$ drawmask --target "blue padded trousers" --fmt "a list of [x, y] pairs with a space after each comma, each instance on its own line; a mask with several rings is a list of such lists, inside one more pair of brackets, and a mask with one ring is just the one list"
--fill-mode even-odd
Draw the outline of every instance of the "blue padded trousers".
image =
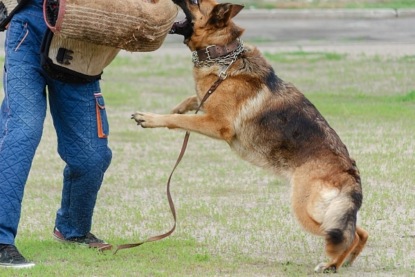
[[43, 71], [40, 64], [40, 46], [46, 29], [41, 8], [42, 0], [33, 0], [14, 16], [6, 33], [4, 79], [4, 98], [1, 106], [0, 123], [0, 244], [14, 244], [20, 218], [24, 189], [35, 153], [41, 138], [48, 100], [52, 117], [58, 140], [58, 153], [66, 164], [63, 173], [63, 185], [61, 206], [57, 213], [55, 225], [66, 238], [83, 236], [90, 231], [94, 207], [104, 174], [110, 163], [112, 154], [108, 146], [107, 136], [109, 131], [105, 108], [98, 81], [86, 84], [69, 84], [50, 79]]

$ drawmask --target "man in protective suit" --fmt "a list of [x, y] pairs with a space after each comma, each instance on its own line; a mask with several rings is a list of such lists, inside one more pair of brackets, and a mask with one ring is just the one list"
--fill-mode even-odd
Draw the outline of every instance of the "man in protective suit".
[[42, 9], [43, 0], [27, 0], [25, 5], [15, 12], [8, 25], [6, 33], [4, 77], [4, 94], [0, 116], [0, 266], [20, 268], [34, 266], [34, 263], [25, 259], [16, 248], [15, 243], [21, 212], [21, 206], [25, 186], [34, 155], [41, 138], [48, 100], [58, 141], [58, 153], [66, 164], [63, 173], [63, 185], [61, 205], [57, 213], [52, 236], [62, 242], [70, 242], [100, 247], [106, 243], [90, 233], [94, 207], [105, 172], [110, 164], [112, 154], [108, 144], [108, 123], [98, 80], [85, 83], [69, 83], [53, 79], [42, 69], [40, 52], [42, 40], [47, 28], [45, 24]]

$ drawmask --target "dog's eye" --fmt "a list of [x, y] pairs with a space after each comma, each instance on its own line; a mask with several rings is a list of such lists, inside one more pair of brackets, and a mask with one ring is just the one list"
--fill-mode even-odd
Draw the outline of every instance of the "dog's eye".
[[195, 5], [199, 5], [199, 0], [191, 0], [191, 3]]

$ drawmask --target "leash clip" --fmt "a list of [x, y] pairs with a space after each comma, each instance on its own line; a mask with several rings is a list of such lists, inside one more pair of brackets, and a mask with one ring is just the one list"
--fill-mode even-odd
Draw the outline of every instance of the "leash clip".
[[224, 71], [221, 71], [218, 76], [220, 78], [223, 80], [227, 78], [227, 74], [225, 69]]
[[235, 61], [235, 59], [234, 59], [227, 65], [226, 66], [226, 67], [219, 72], [218, 77], [222, 79], [223, 80], [224, 80], [228, 77], [227, 72], [230, 67]]

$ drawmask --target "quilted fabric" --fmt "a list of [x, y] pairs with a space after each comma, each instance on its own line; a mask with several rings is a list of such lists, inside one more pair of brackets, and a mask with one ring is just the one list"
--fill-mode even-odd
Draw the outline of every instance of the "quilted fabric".
[[101, 122], [97, 122], [95, 93], [100, 93], [99, 82], [85, 84], [66, 84], [51, 79], [45, 75], [40, 66], [40, 46], [43, 35], [46, 30], [41, 9], [42, 0], [33, 0], [31, 4], [15, 15], [12, 20], [6, 35], [7, 42], [4, 78], [4, 87], [5, 95], [1, 106], [0, 123], [0, 243], [13, 244], [17, 233], [24, 189], [35, 152], [41, 138], [48, 98], [52, 116], [58, 139], [58, 152], [65, 163], [61, 208], [57, 211], [56, 225], [66, 238], [82, 236], [90, 231], [93, 211], [104, 174], [110, 163], [112, 154], [106, 138], [98, 138], [98, 124], [103, 125], [108, 132], [106, 113], [101, 111]]

